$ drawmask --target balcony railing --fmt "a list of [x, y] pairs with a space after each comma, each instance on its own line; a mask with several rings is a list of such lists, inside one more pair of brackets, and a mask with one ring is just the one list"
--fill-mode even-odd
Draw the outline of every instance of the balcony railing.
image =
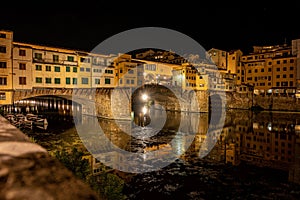
[[56, 60], [44, 58], [33, 58], [33, 62], [42, 63], [52, 64], [65, 65], [78, 65], [78, 62], [76, 61], [60, 60]]

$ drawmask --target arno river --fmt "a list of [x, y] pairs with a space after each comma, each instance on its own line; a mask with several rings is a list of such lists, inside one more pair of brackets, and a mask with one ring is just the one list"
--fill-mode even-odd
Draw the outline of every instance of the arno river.
[[[189, 113], [166, 112], [166, 121], [157, 133], [148, 137], [138, 137], [137, 131], [134, 135], [125, 134], [124, 127], [120, 128], [113, 120], [95, 118], [90, 116], [83, 116], [76, 121], [80, 124], [88, 123], [88, 127], [100, 126], [105, 134], [92, 141], [106, 137], [116, 146], [132, 154], [159, 150], [155, 158], [160, 163], [164, 162], [163, 155], [173, 151], [179, 157], [160, 169], [143, 173], [130, 173], [128, 163], [123, 163], [121, 158], [110, 154], [106, 154], [107, 164], [116, 169], [116, 173], [125, 180], [124, 194], [130, 199], [261, 199], [300, 199], [300, 113], [282, 112], [254, 112], [246, 110], [228, 110], [224, 115], [224, 125], [210, 124], [210, 117], [208, 113], [195, 114]], [[67, 148], [77, 147], [85, 150], [88, 143], [82, 144], [84, 138], [80, 137], [78, 130], [73, 121], [70, 110], [81, 112], [79, 107], [72, 108], [72, 102], [56, 98], [57, 99], [37, 99], [33, 101], [21, 102], [19, 111], [36, 112], [40, 114], [45, 114], [49, 122], [47, 130], [23, 130], [32, 137], [42, 146], [51, 152]], [[131, 122], [131, 131], [140, 130], [133, 127], [138, 123]], [[145, 133], [151, 133], [151, 127], [145, 127]], [[105, 148], [99, 147], [98, 154], [105, 151]], [[161, 111], [155, 111], [157, 116], [161, 116]], [[145, 169], [152, 166], [145, 165]]]

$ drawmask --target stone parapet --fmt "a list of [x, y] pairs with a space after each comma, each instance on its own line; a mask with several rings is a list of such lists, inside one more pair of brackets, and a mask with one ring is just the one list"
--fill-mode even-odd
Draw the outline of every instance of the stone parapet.
[[34, 143], [23, 133], [18, 129], [9, 123], [4, 117], [0, 116], [0, 195], [0, 199], [11, 199], [52, 200], [66, 200], [70, 199], [74, 200], [91, 199], [100, 199], [99, 197], [88, 185], [77, 178], [64, 166], [57, 160], [49, 155], [46, 149]]

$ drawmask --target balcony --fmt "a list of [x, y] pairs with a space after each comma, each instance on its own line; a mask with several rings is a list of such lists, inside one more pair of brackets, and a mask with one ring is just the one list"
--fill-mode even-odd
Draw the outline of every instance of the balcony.
[[72, 65], [75, 66], [73, 65], [77, 66], [78, 65], [77, 61], [60, 60], [56, 60], [45, 58], [33, 58], [33, 62], [36, 63], [52, 64], [63, 65]]

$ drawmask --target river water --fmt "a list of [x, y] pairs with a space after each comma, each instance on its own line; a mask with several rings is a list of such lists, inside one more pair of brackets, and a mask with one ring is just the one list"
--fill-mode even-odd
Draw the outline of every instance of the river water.
[[[223, 115], [224, 123], [212, 124], [209, 113], [183, 113], [155, 110], [150, 125], [141, 127], [136, 118], [132, 122], [123, 121], [117, 122], [113, 120], [96, 118], [91, 116], [82, 116], [74, 122], [72, 115], [70, 102], [61, 102], [60, 106], [52, 107], [40, 103], [33, 109], [27, 106], [27, 111], [36, 111], [47, 116], [48, 124], [47, 130], [22, 130], [50, 152], [77, 147], [92, 154], [91, 160], [94, 173], [97, 173], [97, 163], [101, 163], [115, 169], [114, 172], [125, 180], [124, 194], [130, 199], [268, 199], [300, 199], [300, 113], [282, 112], [254, 112], [246, 110], [228, 110]], [[124, 150], [127, 154], [113, 153], [112, 146]], [[96, 134], [94, 127], [101, 128], [102, 134]], [[108, 142], [114, 145], [107, 146]]]

